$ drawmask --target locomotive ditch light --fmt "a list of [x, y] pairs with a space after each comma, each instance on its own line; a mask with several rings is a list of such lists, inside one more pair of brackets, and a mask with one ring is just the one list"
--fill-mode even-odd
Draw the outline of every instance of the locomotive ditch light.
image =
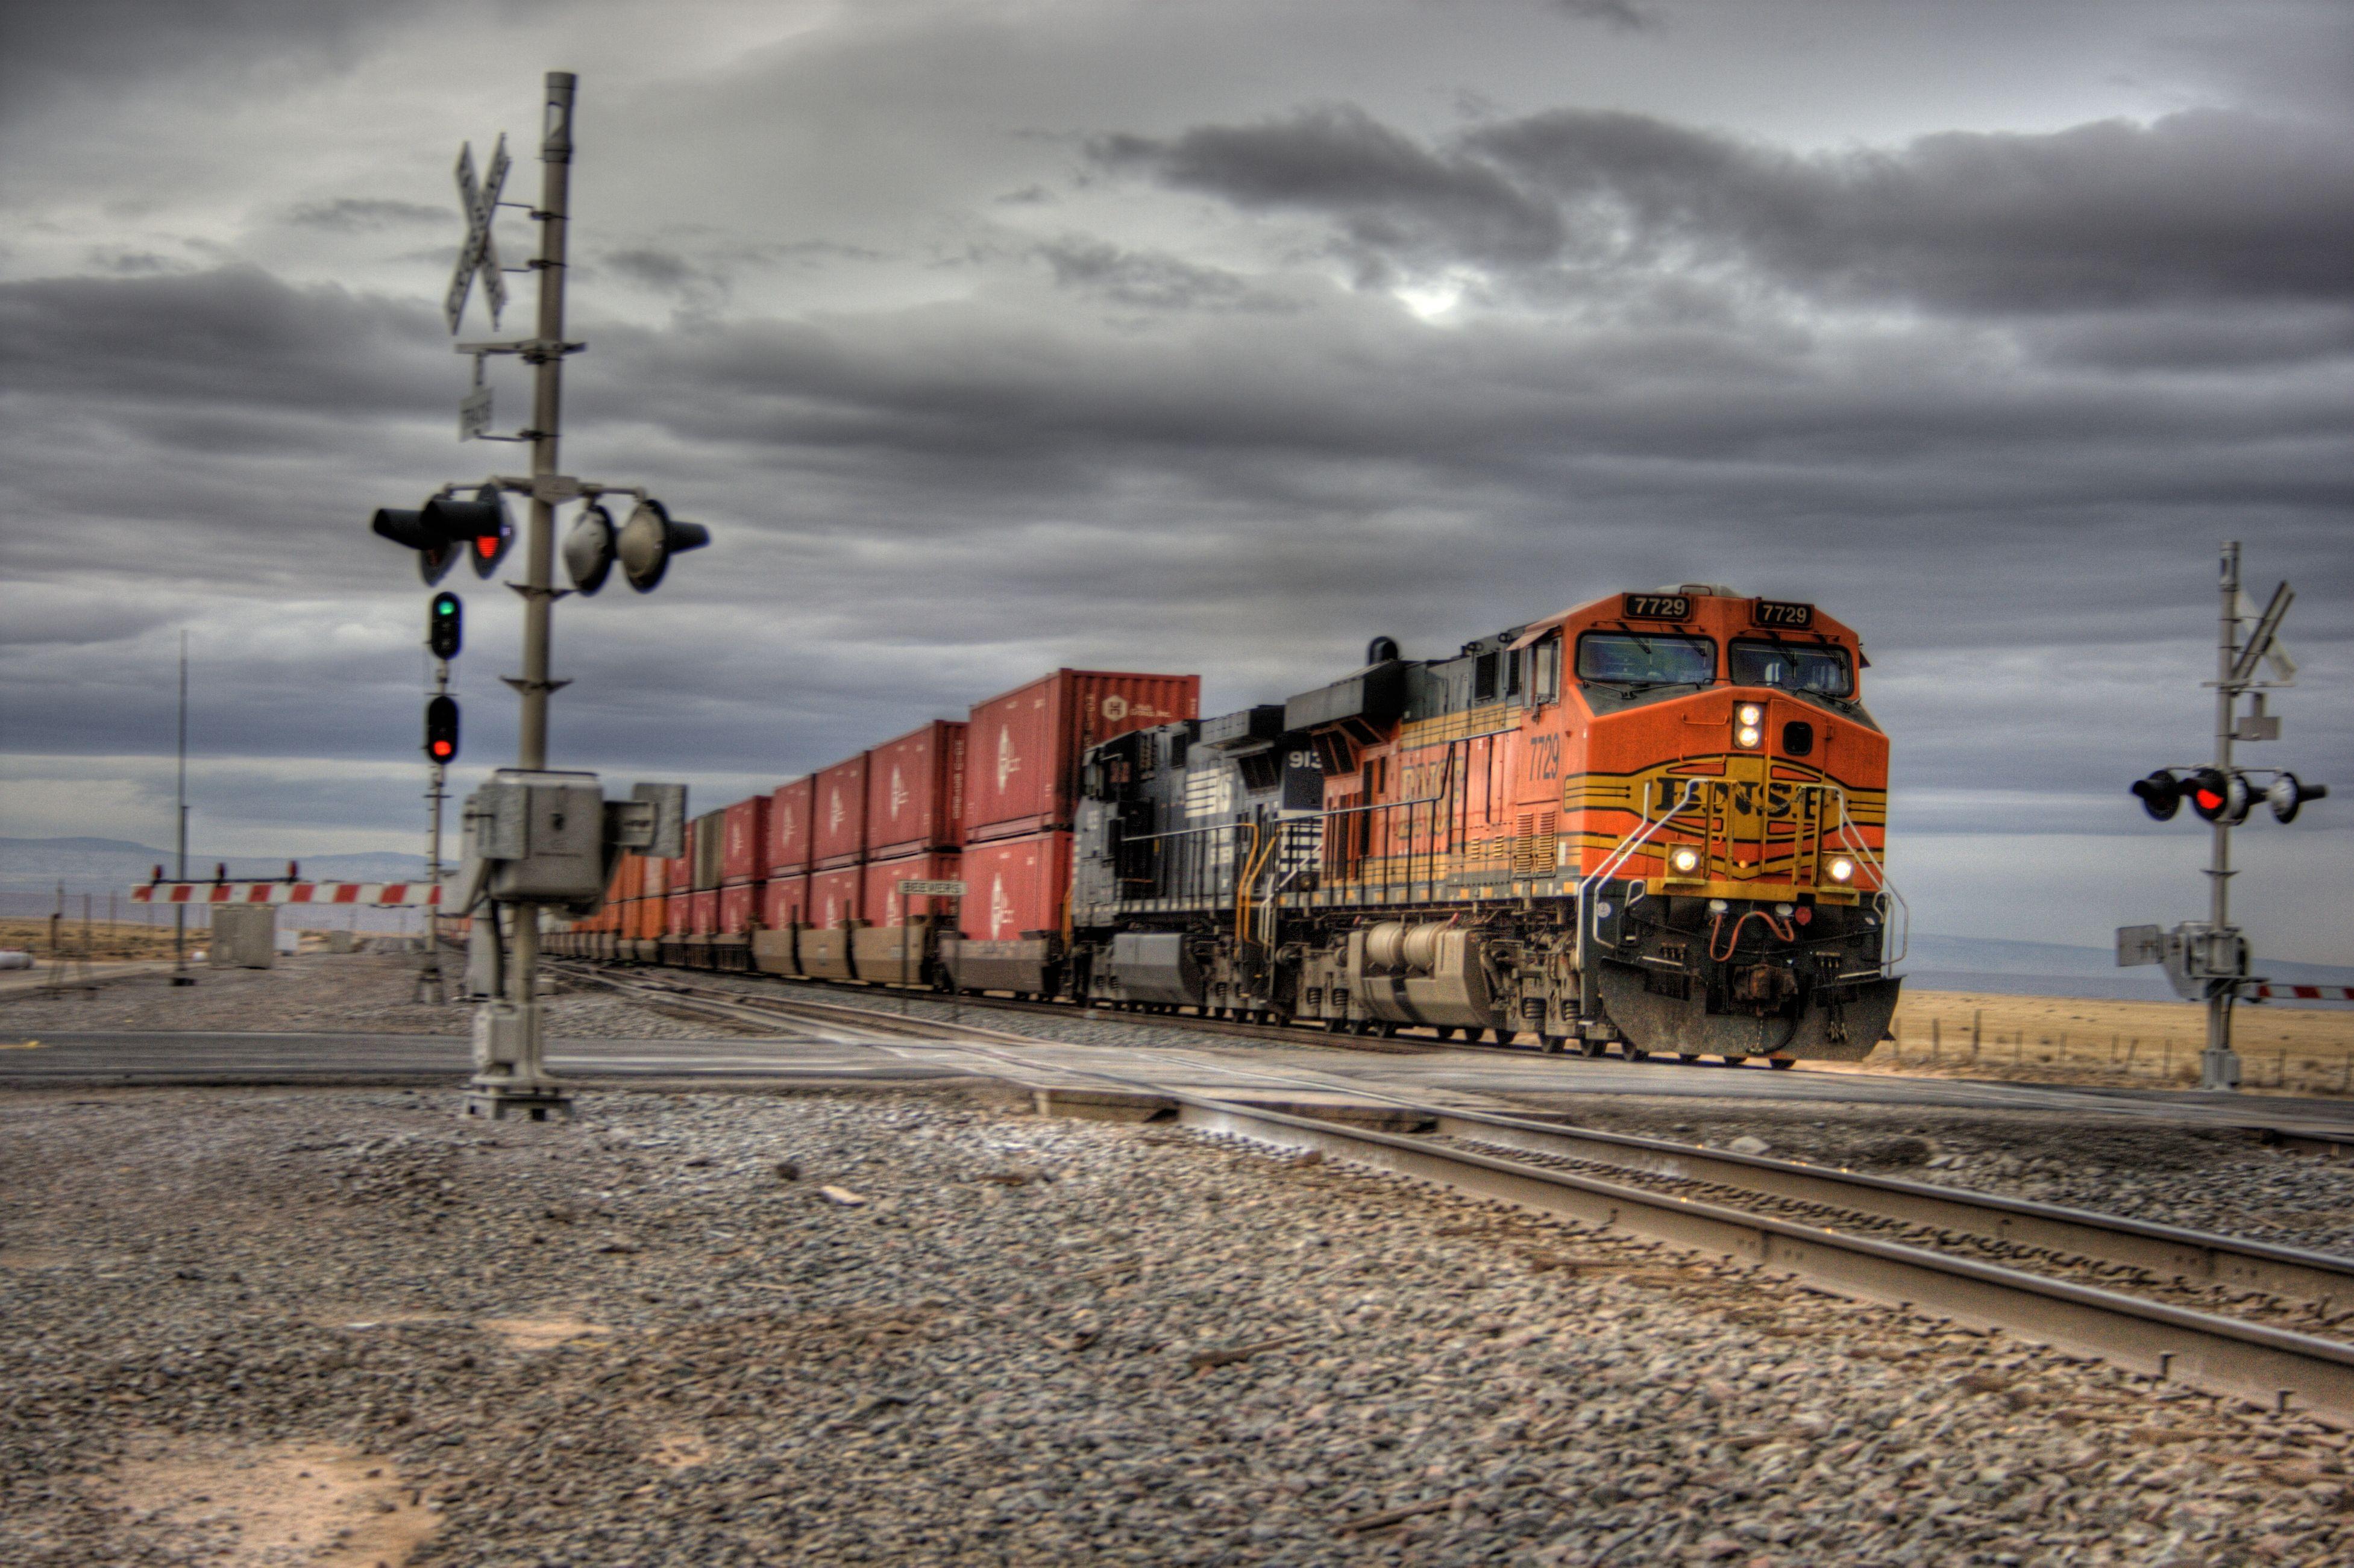
[[584, 595], [595, 595], [606, 582], [617, 556], [617, 534], [610, 514], [601, 503], [591, 503], [583, 509], [563, 544], [563, 556], [566, 569], [577, 591]]
[[2245, 779], [2235, 772], [2228, 774], [2217, 768], [2206, 768], [2193, 771], [2187, 781], [2187, 792], [2194, 812], [2206, 821], [2233, 826], [2244, 821], [2253, 800]]
[[2172, 819], [2178, 811], [2187, 786], [2169, 770], [2160, 769], [2134, 783], [2130, 788], [2131, 792], [2141, 800], [2145, 810], [2152, 819], [2162, 821]]
[[1851, 858], [1842, 855], [1833, 857], [1826, 868], [1832, 881], [1843, 884], [1850, 882], [1854, 875], [1857, 865]]
[[1744, 749], [1755, 749], [1760, 745], [1762, 738], [1761, 731], [1754, 726], [1744, 726], [1736, 731], [1735, 737], [1736, 745]]
[[629, 586], [641, 593], [652, 591], [663, 579], [672, 556], [709, 544], [709, 533], [702, 524], [672, 519], [663, 503], [650, 498], [639, 503], [620, 530], [617, 541], [617, 557]]
[[2327, 790], [2325, 785], [2306, 783], [2292, 773], [2281, 772], [2264, 791], [2265, 800], [2276, 821], [2285, 824], [2294, 821], [2305, 801], [2327, 797]]
[[1683, 875], [1691, 875], [1698, 870], [1701, 857], [1696, 850], [1687, 845], [1671, 850], [1668, 863], [1674, 873]]
[[1763, 714], [1762, 705], [1755, 704], [1742, 704], [1736, 709], [1735, 715], [1738, 725], [1755, 727], [1762, 725]]

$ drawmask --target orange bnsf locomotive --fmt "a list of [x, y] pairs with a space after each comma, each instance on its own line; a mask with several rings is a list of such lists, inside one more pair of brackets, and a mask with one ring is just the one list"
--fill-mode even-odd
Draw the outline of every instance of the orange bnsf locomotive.
[[1619, 595], [1469, 642], [1454, 658], [1413, 662], [1379, 638], [1358, 672], [1280, 705], [1132, 730], [1087, 752], [1079, 782], [1068, 908], [1050, 991], [1101, 1004], [1325, 1022], [1353, 1033], [1435, 1025], [1443, 1033], [1535, 1034], [1548, 1049], [1745, 1059], [1861, 1058], [1882, 1036], [1897, 1002], [1889, 923], [1903, 911], [1882, 872], [1888, 743], [1860, 701], [1863, 652], [1855, 632], [1813, 608], [1691, 585]]

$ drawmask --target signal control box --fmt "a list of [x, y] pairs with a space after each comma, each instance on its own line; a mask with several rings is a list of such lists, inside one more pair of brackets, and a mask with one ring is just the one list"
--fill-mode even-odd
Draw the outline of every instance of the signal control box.
[[629, 800], [605, 800], [599, 777], [591, 772], [500, 769], [467, 799], [463, 821], [466, 863], [460, 905], [450, 913], [468, 913], [482, 895], [500, 902], [555, 905], [578, 918], [599, 908], [621, 852], [628, 850], [663, 859], [683, 854], [686, 788], [684, 784], [637, 783]]
[[2186, 1001], [2202, 1001], [2219, 991], [2236, 991], [2258, 982], [2259, 977], [2251, 976], [2251, 951], [2245, 938], [2234, 927], [2217, 928], [2205, 922], [2184, 922], [2167, 931], [2154, 925], [2121, 927], [2116, 930], [2118, 966], [2162, 965], [2176, 993]]
[[467, 858], [487, 863], [486, 893], [501, 902], [599, 903], [606, 885], [604, 800], [599, 778], [592, 773], [500, 769], [468, 799], [465, 820]]

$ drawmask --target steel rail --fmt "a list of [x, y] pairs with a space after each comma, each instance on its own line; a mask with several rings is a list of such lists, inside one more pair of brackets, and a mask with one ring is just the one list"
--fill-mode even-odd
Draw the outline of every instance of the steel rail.
[[[1431, 1104], [1339, 1078], [1298, 1076], [1222, 1064], [1222, 1072], [1323, 1092], [1340, 1092], [1425, 1114], [1435, 1134], [1617, 1166], [1655, 1176], [1734, 1187], [1776, 1198], [1832, 1206], [1873, 1218], [1980, 1236], [2005, 1244], [2138, 1269], [2164, 1280], [2248, 1290], [2330, 1307], [2354, 1302], [2354, 1258], [2037, 1202], [1667, 1140]], [[883, 1017], [854, 1007], [822, 1003], [788, 1003], [853, 1019]], [[1036, 1044], [1028, 1037], [990, 1032], [1009, 1044]]]
[[1834, 1294], [1935, 1316], [2105, 1361], [2139, 1373], [2274, 1410], [2306, 1414], [2334, 1427], [2354, 1426], [2354, 1346], [2024, 1272], [1432, 1144], [1425, 1140], [1165, 1090], [1178, 1103], [1181, 1124], [1287, 1148], [1312, 1150], [1483, 1197], [1635, 1234], [1682, 1249], [1749, 1263]]
[[[965, 1033], [953, 1025], [908, 1020], [904, 1033], [932, 1033], [934, 1044], [1023, 1068], [1090, 1078], [1173, 1102], [1180, 1124], [1280, 1147], [1321, 1152], [1459, 1191], [1770, 1270], [1833, 1294], [1932, 1315], [2112, 1362], [2129, 1371], [2342, 1427], [2354, 1426], [2354, 1345], [2010, 1268], [1433, 1143], [1428, 1138], [1382, 1132], [1167, 1087], [1150, 1079], [1013, 1057], [1002, 1050], [938, 1036]], [[1492, 1131], [1514, 1120], [1425, 1107], [1437, 1117]], [[759, 1010], [692, 999], [689, 1003], [758, 1015]], [[2235, 1249], [2289, 1252], [2210, 1237]], [[1795, 1167], [1797, 1173], [1843, 1183], [1815, 1168]], [[1525, 1122], [1530, 1133], [1560, 1134], [1560, 1128]], [[1755, 1159], [1706, 1152], [1731, 1164]]]

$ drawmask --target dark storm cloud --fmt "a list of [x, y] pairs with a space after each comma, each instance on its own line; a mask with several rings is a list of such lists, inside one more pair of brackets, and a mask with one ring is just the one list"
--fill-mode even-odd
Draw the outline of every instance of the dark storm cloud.
[[1893, 148], [1803, 155], [1638, 113], [1563, 109], [1480, 127], [1445, 145], [1426, 146], [1351, 107], [1314, 109], [1260, 124], [1198, 126], [1166, 140], [1119, 133], [1093, 143], [1095, 161], [1254, 210], [1291, 209], [1329, 217], [1348, 249], [1423, 266], [1455, 260], [1503, 268], [1749, 268], [1804, 294], [1911, 301], [1948, 311], [1999, 314], [2218, 299], [2345, 302], [2354, 289], [2354, 146], [2333, 128], [2228, 111], [2184, 111], [2147, 125], [2105, 122], [2043, 134], [1944, 132]]
[[102, 394], [131, 406], [180, 404], [212, 410], [225, 417], [259, 408], [348, 414], [387, 411], [413, 391], [404, 385], [405, 368], [440, 329], [427, 309], [331, 287], [293, 288], [257, 268], [241, 266], [151, 278], [50, 277], [0, 283], [0, 344], [16, 387]]
[[371, 232], [397, 227], [429, 225], [448, 228], [461, 219], [457, 208], [390, 199], [345, 197], [301, 204], [289, 211], [286, 220], [293, 225], [345, 233]]
[[1459, 152], [1437, 152], [1381, 123], [1354, 105], [1335, 105], [1249, 125], [1197, 127], [1167, 140], [1121, 133], [1099, 137], [1088, 150], [1104, 167], [1146, 172], [1170, 186], [1214, 195], [1246, 208], [1311, 210], [1333, 217], [1354, 245], [1369, 255], [1447, 253], [1496, 263], [1534, 263], [1558, 255], [1565, 240], [1558, 209], [1511, 182], [1494, 164]]
[[445, 0], [12, 0], [0, 10], [0, 118], [15, 118], [92, 89], [103, 92], [144, 77], [199, 73], [225, 81], [268, 76], [292, 65], [315, 69], [343, 69], [357, 61], [374, 41], [435, 11], [455, 11], [460, 18], [487, 14], [503, 18], [545, 11], [559, 0], [473, 0], [461, 8]]
[[1192, 263], [1172, 254], [1138, 252], [1079, 235], [1040, 245], [1037, 253], [1051, 269], [1059, 285], [1090, 292], [1123, 304], [1156, 309], [1190, 309], [1231, 305], [1245, 301], [1251, 292], [1246, 280], [1229, 271]]
[[1659, 16], [1651, 9], [1632, 4], [1630, 0], [1543, 0], [1550, 8], [1575, 20], [1600, 23], [1617, 29], [1633, 32], [1652, 30], [1660, 25]]

